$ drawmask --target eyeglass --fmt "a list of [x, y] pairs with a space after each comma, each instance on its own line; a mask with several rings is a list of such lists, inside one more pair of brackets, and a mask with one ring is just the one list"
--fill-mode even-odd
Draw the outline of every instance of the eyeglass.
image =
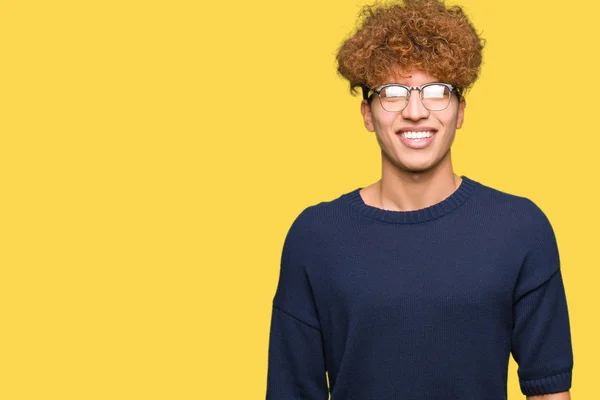
[[374, 89], [370, 89], [363, 86], [363, 98], [368, 101], [370, 90], [377, 94], [381, 105], [383, 109], [389, 112], [398, 112], [403, 110], [408, 104], [412, 90], [418, 90], [420, 94], [420, 99], [424, 107], [431, 111], [443, 111], [449, 106], [452, 92], [456, 91], [460, 99], [460, 90], [449, 84], [435, 82], [417, 86], [408, 86], [400, 84], [388, 84], [380, 86]]

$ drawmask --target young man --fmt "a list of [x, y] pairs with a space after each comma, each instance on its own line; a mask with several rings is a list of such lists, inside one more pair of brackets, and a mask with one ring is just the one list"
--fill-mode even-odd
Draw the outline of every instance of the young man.
[[407, 0], [403, 3], [364, 7], [362, 26], [338, 49], [338, 72], [349, 81], [352, 92], [362, 87], [364, 99], [361, 106], [365, 127], [375, 134], [383, 155], [381, 180], [304, 209], [291, 225], [283, 246], [279, 280], [273, 303], [270, 331], [267, 399], [356, 400], [506, 400], [509, 354], [517, 361], [520, 387], [527, 399], [568, 400], [572, 377], [573, 359], [568, 312], [556, 240], [551, 224], [540, 208], [527, 198], [501, 192], [453, 171], [450, 151], [456, 131], [463, 123], [465, 108], [464, 90], [474, 84], [479, 72], [483, 42], [459, 6], [449, 7], [436, 0]]

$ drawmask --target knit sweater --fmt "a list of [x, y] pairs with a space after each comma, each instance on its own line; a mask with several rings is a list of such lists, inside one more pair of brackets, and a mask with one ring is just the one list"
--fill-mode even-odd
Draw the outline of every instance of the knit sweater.
[[267, 400], [335, 400], [507, 400], [508, 358], [512, 355], [518, 366], [518, 378], [522, 394], [535, 395], [567, 391], [571, 388], [573, 360], [569, 318], [555, 234], [547, 217], [532, 200], [494, 189], [463, 175], [460, 186], [442, 201], [426, 208], [410, 211], [390, 211], [367, 205], [359, 193], [359, 188], [303, 209], [292, 223], [283, 243], [278, 283], [273, 300], [268, 353]]

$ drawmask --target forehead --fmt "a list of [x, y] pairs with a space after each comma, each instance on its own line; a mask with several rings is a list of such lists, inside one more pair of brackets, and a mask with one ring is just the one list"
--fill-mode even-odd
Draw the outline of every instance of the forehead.
[[399, 83], [411, 86], [419, 86], [427, 83], [434, 82], [439, 82], [439, 79], [437, 77], [430, 75], [426, 72], [418, 69], [412, 68], [414, 69], [407, 70], [397, 69], [391, 74], [388, 77], [382, 84]]

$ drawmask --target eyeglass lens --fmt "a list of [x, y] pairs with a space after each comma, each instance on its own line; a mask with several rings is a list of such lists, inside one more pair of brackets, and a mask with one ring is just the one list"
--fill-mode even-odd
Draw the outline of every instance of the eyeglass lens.
[[[444, 85], [429, 85], [422, 88], [420, 95], [421, 100], [424, 107], [431, 111], [437, 111], [444, 110], [450, 104], [450, 89]], [[392, 85], [384, 88], [380, 91], [379, 96], [382, 107], [387, 111], [402, 111], [407, 105], [409, 100], [410, 92], [405, 87]]]

